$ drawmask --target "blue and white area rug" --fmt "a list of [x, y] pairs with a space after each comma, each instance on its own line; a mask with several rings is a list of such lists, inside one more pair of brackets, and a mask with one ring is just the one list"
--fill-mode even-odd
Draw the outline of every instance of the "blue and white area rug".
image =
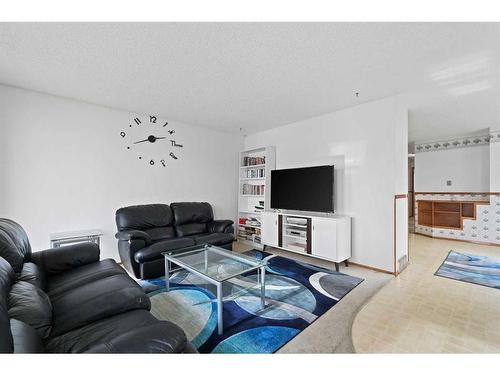
[[[266, 308], [261, 310], [259, 289], [256, 284], [257, 276], [255, 272], [233, 280], [224, 287], [224, 296], [236, 295], [224, 301], [224, 333], [221, 337], [217, 332], [217, 307], [215, 288], [196, 276], [185, 271], [181, 271], [172, 275], [170, 279], [171, 287], [170, 293], [164, 290], [165, 283], [163, 278], [141, 281], [141, 286], [147, 291], [152, 303], [152, 313], [159, 319], [172, 321], [184, 329], [188, 338], [201, 353], [274, 353], [332, 307], [359, 284], [364, 280], [309, 264], [255, 250], [245, 253], [254, 256], [258, 259], [266, 258], [268, 262], [266, 273]], [[230, 260], [219, 267], [231, 267]]]
[[487, 257], [460, 253], [455, 251], [450, 251], [447, 257], [435, 274], [435, 275], [457, 280], [481, 285], [494, 288], [500, 289], [500, 259], [496, 259]]

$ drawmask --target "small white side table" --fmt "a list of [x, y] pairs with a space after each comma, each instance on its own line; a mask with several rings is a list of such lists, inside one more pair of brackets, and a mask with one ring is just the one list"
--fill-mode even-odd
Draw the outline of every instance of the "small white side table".
[[103, 234], [103, 231], [98, 229], [93, 229], [89, 230], [85, 230], [64, 232], [54, 233], [50, 234], [50, 248], [58, 248], [62, 246], [85, 242], [90, 242], [95, 243], [100, 247], [100, 239]]

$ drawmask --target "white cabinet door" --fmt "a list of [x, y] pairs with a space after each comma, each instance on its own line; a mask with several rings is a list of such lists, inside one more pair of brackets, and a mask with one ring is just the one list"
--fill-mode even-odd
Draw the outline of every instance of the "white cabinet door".
[[261, 238], [263, 244], [265, 245], [277, 247], [278, 245], [278, 225], [277, 221], [278, 219], [278, 214], [271, 212], [263, 212], [262, 215]]
[[337, 221], [325, 218], [312, 218], [312, 242], [311, 251], [313, 255], [337, 261], [336, 235], [336, 222]]

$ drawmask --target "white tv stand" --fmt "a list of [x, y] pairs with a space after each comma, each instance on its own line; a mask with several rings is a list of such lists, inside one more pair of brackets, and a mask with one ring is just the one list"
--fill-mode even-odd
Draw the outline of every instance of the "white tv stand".
[[344, 261], [348, 266], [348, 260], [351, 256], [351, 218], [346, 216], [313, 216], [307, 215], [282, 213], [266, 211], [262, 215], [262, 242], [264, 246], [270, 246], [311, 256], [335, 262], [335, 266], [337, 271], [339, 270], [339, 263]]

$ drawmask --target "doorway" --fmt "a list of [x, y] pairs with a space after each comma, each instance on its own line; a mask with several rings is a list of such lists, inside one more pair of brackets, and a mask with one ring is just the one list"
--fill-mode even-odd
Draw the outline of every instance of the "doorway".
[[408, 158], [408, 217], [409, 233], [415, 233], [415, 205], [414, 184], [415, 162], [415, 158], [412, 154]]

